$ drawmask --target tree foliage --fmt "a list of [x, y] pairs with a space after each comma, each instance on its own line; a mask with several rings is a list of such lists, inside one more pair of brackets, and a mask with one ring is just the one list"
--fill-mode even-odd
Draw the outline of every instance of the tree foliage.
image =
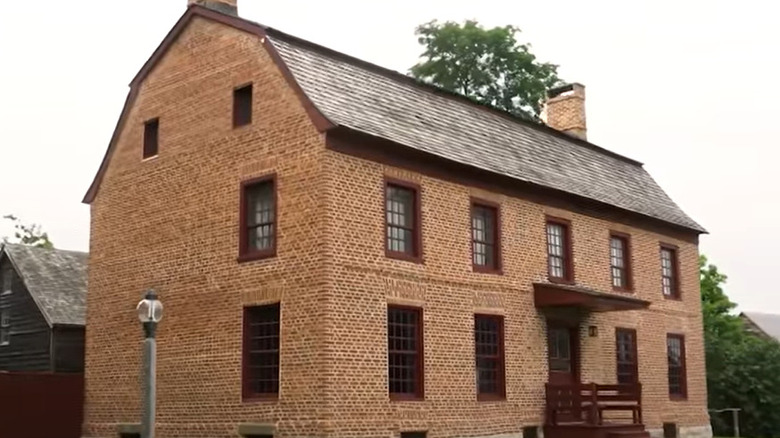
[[530, 51], [530, 45], [518, 43], [516, 37], [520, 29], [511, 25], [486, 29], [473, 20], [461, 24], [449, 21], [442, 24], [434, 20], [417, 27], [416, 32], [419, 43], [425, 47], [420, 62], [410, 69], [414, 77], [468, 97], [478, 102], [505, 110], [513, 114], [538, 120], [547, 90], [560, 83], [557, 73], [557, 65], [539, 62]]
[[[19, 218], [13, 215], [6, 215], [2, 218], [12, 222], [14, 228], [13, 243], [20, 243], [25, 245], [50, 249], [54, 248], [53, 242], [51, 242], [47, 233], [43, 231], [40, 225], [36, 224], [27, 225], [21, 222]], [[3, 242], [11, 242], [11, 240], [7, 237], [3, 237]]]
[[[743, 436], [758, 437], [780, 437], [780, 343], [759, 337], [751, 333], [744, 327], [740, 318], [731, 313], [737, 305], [730, 301], [723, 288], [728, 277], [718, 271], [717, 267], [708, 263], [706, 257], [702, 256], [700, 262], [701, 295], [705, 340], [705, 349], [709, 405], [710, 409], [740, 408], [740, 427]], [[715, 435], [732, 436], [731, 415], [712, 413], [712, 421]]]

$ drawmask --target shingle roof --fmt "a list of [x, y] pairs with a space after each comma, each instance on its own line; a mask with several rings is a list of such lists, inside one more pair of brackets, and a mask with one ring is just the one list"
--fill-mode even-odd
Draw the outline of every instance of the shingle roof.
[[567, 192], [704, 233], [703, 228], [683, 212], [669, 197], [639, 163], [583, 141], [578, 141], [544, 126], [514, 118], [463, 99], [452, 96], [400, 74], [347, 56], [266, 27], [266, 33], [304, 92], [319, 111], [333, 123], [389, 140], [444, 158], [541, 186]]
[[0, 252], [6, 254], [19, 274], [26, 287], [50, 326], [59, 325], [85, 325], [85, 319], [87, 284], [87, 253], [53, 249], [46, 249], [14, 244], [5, 244]]
[[743, 317], [747, 317], [751, 322], [767, 335], [772, 337], [779, 341], [780, 341], [780, 315], [756, 312], [742, 312]]

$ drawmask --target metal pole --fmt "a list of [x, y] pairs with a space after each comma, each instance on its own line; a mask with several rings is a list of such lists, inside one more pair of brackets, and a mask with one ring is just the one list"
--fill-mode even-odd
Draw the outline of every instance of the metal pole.
[[733, 409], [732, 412], [734, 425], [734, 429], [735, 437], [740, 437], [739, 420], [739, 409]]
[[154, 438], [155, 424], [156, 392], [156, 340], [155, 335], [156, 327], [156, 323], [147, 321], [144, 325], [145, 336], [144, 345], [144, 394], [141, 438]]

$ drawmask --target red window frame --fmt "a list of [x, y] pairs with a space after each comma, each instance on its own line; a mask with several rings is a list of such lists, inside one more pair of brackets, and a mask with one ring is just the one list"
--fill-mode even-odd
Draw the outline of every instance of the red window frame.
[[[281, 321], [281, 307], [280, 303], [259, 306], [245, 307], [243, 311], [243, 336], [242, 359], [242, 400], [273, 400], [278, 399], [280, 382]], [[270, 380], [273, 391], [258, 391], [253, 388], [253, 381], [255, 377], [252, 373], [252, 367], [261, 366], [265, 368], [275, 368], [275, 378]], [[276, 332], [269, 335], [255, 336], [252, 330], [254, 324], [276, 325], [270, 329]], [[270, 348], [261, 348], [255, 351], [252, 350], [252, 341], [260, 339], [266, 340], [275, 338], [275, 346], [273, 340]], [[253, 364], [252, 354], [262, 357], [262, 361], [271, 361], [259, 364]]]
[[[271, 174], [241, 182], [240, 189], [239, 251], [239, 262], [249, 261], [272, 257], [276, 255], [278, 240], [278, 187], [276, 174]], [[253, 188], [265, 184], [272, 184], [273, 220], [271, 224], [272, 242], [270, 247], [261, 249], [253, 248], [249, 247], [249, 223], [248, 225], [249, 199], [248, 193]]]
[[[571, 221], [564, 219], [555, 217], [547, 216], [545, 224], [545, 231], [547, 251], [547, 272], [549, 281], [555, 283], [574, 284], [574, 270], [571, 225]], [[562, 259], [563, 276], [555, 276], [551, 274], [552, 268], [550, 261], [552, 256], [550, 252], [550, 245], [551, 247], [549, 228], [550, 224], [562, 227], [562, 236], [563, 242], [562, 255]]]
[[[618, 384], [635, 384], [639, 382], [638, 371], [638, 358], [637, 333], [635, 329], [621, 328], [616, 328], [616, 380]], [[630, 354], [634, 359], [631, 361], [625, 360], [621, 355], [621, 350], [628, 349]], [[620, 344], [625, 344], [625, 339], [631, 339], [628, 345], [623, 346]], [[620, 376], [628, 376], [627, 379]]]
[[[476, 386], [477, 400], [502, 400], [506, 398], [505, 377], [505, 356], [504, 333], [504, 317], [499, 315], [483, 314], [475, 314], [474, 321], [475, 353]], [[495, 373], [495, 391], [482, 391], [481, 384], [481, 372]], [[491, 368], [480, 366], [481, 362], [485, 360], [494, 361], [495, 366]], [[496, 329], [493, 331], [484, 329], [486, 325], [493, 325]], [[495, 337], [495, 343], [488, 342], [490, 337]], [[485, 348], [492, 350], [492, 353], [485, 353]], [[479, 324], [483, 322], [487, 324]]]
[[[610, 274], [613, 290], [624, 292], [629, 292], [633, 291], [632, 263], [631, 254], [631, 238], [629, 234], [612, 231], [610, 234], [609, 242], [610, 260]], [[612, 252], [612, 244], [613, 240], [619, 240], [622, 244], [622, 249], [623, 253], [622, 258], [623, 266], [619, 267], [614, 264], [614, 258]], [[623, 277], [623, 285], [615, 285], [615, 269], [621, 270]]]
[[143, 148], [142, 157], [144, 159], [150, 158], [158, 155], [159, 151], [159, 118], [154, 118], [146, 121], [144, 124]]
[[[500, 204], [482, 199], [471, 198], [470, 211], [471, 247], [472, 268], [474, 272], [497, 274], [502, 274], [501, 239], [502, 241], [501, 231]], [[477, 240], [475, 237], [474, 221], [476, 213], [481, 210], [491, 211], [492, 215], [493, 238], [492, 241], [486, 240]], [[493, 264], [480, 264], [476, 263], [476, 244], [492, 245]]]
[[[386, 257], [391, 258], [409, 261], [417, 263], [422, 263], [422, 222], [421, 199], [421, 190], [419, 185], [406, 181], [385, 177], [384, 192], [385, 240], [385, 251]], [[389, 200], [388, 195], [390, 188], [405, 190], [412, 192], [413, 199], [411, 216], [412, 222], [411, 228], [407, 228], [411, 233], [412, 238], [411, 245], [411, 251], [404, 252], [391, 249], [390, 244], [390, 227], [402, 228], [389, 222], [388, 217], [389, 210], [388, 205]]]
[[[661, 271], [662, 283], [661, 281], [662, 290], [662, 294], [666, 299], [681, 300], [679, 261], [678, 247], [674, 245], [662, 243], [660, 246]], [[664, 273], [664, 253], [669, 252], [671, 259], [671, 278]], [[665, 278], [670, 278], [670, 292], [668, 295], [665, 289], [664, 282]]]
[[[423, 309], [418, 307], [395, 305], [387, 305], [387, 331], [388, 363], [387, 367], [388, 375], [388, 390], [391, 400], [424, 400], [424, 336]], [[394, 365], [403, 361], [402, 357], [414, 356], [414, 363], [413, 367], [415, 378], [412, 382], [412, 391], [394, 391], [394, 385], [404, 385], [403, 379], [394, 379]], [[394, 331], [403, 333], [405, 328], [408, 328], [409, 324], [404, 324], [393, 320], [394, 311], [415, 319], [413, 325], [414, 333], [410, 336], [394, 336]], [[393, 341], [399, 339], [413, 342], [415, 349], [397, 349], [393, 347]], [[403, 365], [395, 368], [408, 368]]]
[[[668, 369], [668, 379], [669, 377], [668, 387], [670, 399], [675, 400], [683, 400], [687, 399], [687, 370], [686, 361], [685, 336], [681, 334], [667, 334], [667, 347]], [[679, 341], [679, 349], [680, 359], [679, 364], [673, 364], [672, 361], [671, 348], [670, 341], [675, 340]], [[673, 388], [672, 381], [672, 373], [677, 374], [679, 389]]]
[[249, 83], [235, 88], [233, 92], [233, 127], [236, 128], [252, 124], [253, 108], [253, 84]]

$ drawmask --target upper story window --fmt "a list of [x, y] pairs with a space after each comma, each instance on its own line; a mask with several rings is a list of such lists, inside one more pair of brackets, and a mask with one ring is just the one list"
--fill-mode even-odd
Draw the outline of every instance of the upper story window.
[[10, 345], [10, 338], [11, 318], [10, 311], [6, 309], [0, 311], [0, 346]]
[[669, 393], [671, 398], [683, 398], [687, 397], [687, 384], [684, 335], [668, 334], [667, 339], [668, 367], [668, 385]]
[[2, 269], [2, 284], [0, 290], [0, 294], [11, 294], [12, 292], [13, 275], [13, 271], [10, 267], [6, 267]]
[[244, 399], [253, 398], [278, 398], [279, 388], [280, 340], [280, 303], [268, 305], [244, 308], [244, 332], [242, 385], [243, 389], [242, 393]]
[[388, 305], [387, 325], [388, 347], [388, 381], [390, 396], [394, 399], [424, 399], [423, 334], [422, 309]]
[[159, 118], [155, 118], [145, 122], [144, 128], [143, 151], [143, 158], [146, 159], [158, 155], [159, 143]]
[[276, 180], [274, 175], [268, 176], [244, 182], [241, 187], [241, 208], [240, 241], [240, 258], [246, 260], [274, 256], [276, 251]]
[[612, 233], [610, 236], [610, 260], [612, 283], [614, 289], [627, 291], [632, 289], [630, 243], [629, 236], [621, 233]]
[[550, 281], [569, 282], [573, 282], [573, 270], [570, 225], [568, 221], [562, 219], [548, 218], [546, 226], [548, 261], [548, 276]]
[[501, 399], [505, 397], [504, 331], [504, 324], [503, 317], [496, 315], [475, 315], [475, 349], [477, 381], [477, 393], [478, 399]]
[[421, 245], [421, 219], [419, 187], [413, 184], [397, 181], [386, 181], [385, 187], [386, 238], [386, 253], [388, 257], [399, 258], [414, 261], [420, 261], [422, 256]]
[[499, 209], [498, 205], [485, 201], [472, 200], [471, 211], [472, 235], [472, 251], [473, 267], [475, 271], [482, 272], [500, 272], [501, 266], [500, 232]]
[[238, 127], [250, 124], [252, 123], [252, 111], [253, 89], [252, 83], [251, 84], [235, 89], [233, 93], [233, 126]]
[[663, 295], [668, 298], [680, 298], [679, 282], [678, 275], [678, 260], [676, 248], [666, 245], [662, 245], [660, 250], [662, 277], [662, 285]]

